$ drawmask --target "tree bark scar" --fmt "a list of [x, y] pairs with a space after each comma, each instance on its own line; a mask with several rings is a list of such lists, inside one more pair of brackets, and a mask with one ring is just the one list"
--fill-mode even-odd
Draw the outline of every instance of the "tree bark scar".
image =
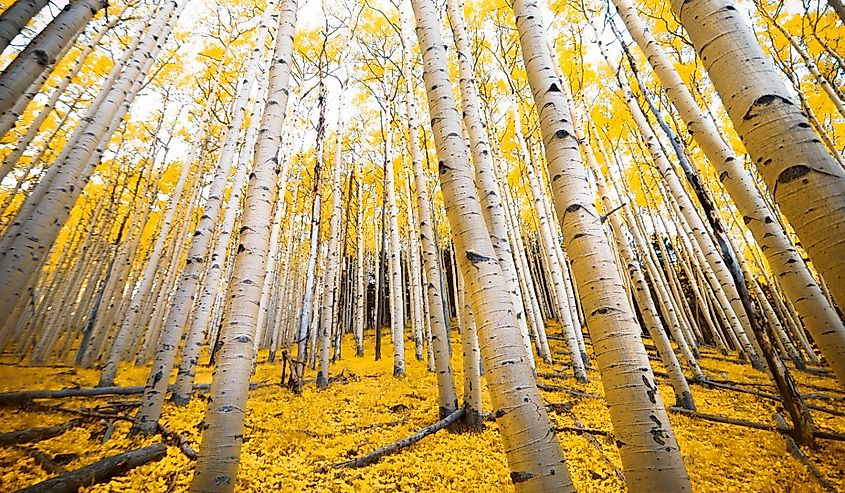
[[510, 475], [513, 483], [516, 484], [524, 482], [530, 480], [535, 476], [532, 473], [523, 471], [513, 471]]
[[778, 184], [784, 184], [789, 183], [804, 176], [812, 171], [811, 168], [805, 165], [795, 165], [785, 169], [778, 175], [777, 180]]
[[446, 173], [452, 169], [443, 162], [445, 161], [439, 161], [438, 164], [438, 171], [440, 175], [442, 175]]
[[44, 66], [48, 65], [49, 61], [49, 57], [46, 51], [41, 49], [38, 49], [33, 52], [33, 54], [37, 64]]
[[647, 392], [649, 399], [651, 403], [656, 404], [656, 399], [657, 387], [651, 383], [648, 379], [646, 375], [642, 375], [642, 380], [645, 385], [648, 389]]
[[666, 443], [663, 439], [664, 430], [663, 430], [661, 421], [657, 417], [653, 415], [649, 415], [649, 419], [653, 421], [656, 425], [656, 427], [649, 430], [651, 434], [654, 441], [660, 445], [666, 445]]
[[766, 94], [756, 99], [743, 117], [744, 122], [750, 120], [758, 116], [760, 112], [754, 110], [761, 110], [773, 104], [778, 100], [787, 105], [792, 105], [793, 103], [787, 99], [779, 95], [773, 94]]
[[481, 262], [486, 262], [491, 260], [491, 258], [477, 253], [470, 250], [468, 250], [466, 254], [467, 259], [474, 265]]

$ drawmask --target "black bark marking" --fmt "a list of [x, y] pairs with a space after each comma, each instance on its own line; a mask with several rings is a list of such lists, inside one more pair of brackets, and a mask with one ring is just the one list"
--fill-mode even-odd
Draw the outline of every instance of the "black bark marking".
[[473, 264], [476, 264], [480, 262], [486, 262], [491, 260], [491, 258], [482, 255], [474, 252], [469, 249], [466, 254], [467, 259]]
[[510, 475], [513, 483], [516, 484], [524, 482], [529, 480], [533, 478], [534, 474], [529, 472], [523, 471], [513, 471]]
[[647, 392], [649, 399], [651, 403], [656, 404], [656, 400], [657, 386], [652, 384], [648, 379], [646, 375], [641, 375], [643, 382], [647, 388]]
[[650, 419], [655, 423], [657, 427], [649, 430], [652, 436], [652, 439], [661, 446], [666, 445], [666, 443], [663, 439], [663, 430], [661, 421], [657, 417], [653, 415], [649, 415], [649, 419]]
[[762, 96], [761, 96], [755, 100], [747, 112], [742, 119], [746, 121], [755, 118], [759, 113], [755, 111], [755, 108], [763, 108], [771, 105], [778, 101], [780, 101], [788, 105], [792, 105], [792, 102], [781, 96], [774, 94], [767, 94]]
[[812, 170], [808, 166], [802, 165], [797, 165], [784, 169], [778, 176], [776, 181], [780, 184], [784, 184], [789, 183], [793, 181], [802, 177], [810, 172]]

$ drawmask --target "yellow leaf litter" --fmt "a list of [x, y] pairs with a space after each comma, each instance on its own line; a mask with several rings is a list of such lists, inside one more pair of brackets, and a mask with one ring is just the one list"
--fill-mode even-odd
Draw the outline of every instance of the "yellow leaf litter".
[[[251, 391], [237, 489], [244, 492], [280, 491], [285, 492], [507, 492], [513, 490], [495, 422], [488, 422], [484, 432], [476, 434], [441, 431], [368, 467], [315, 473], [317, 467], [345, 461], [402, 438], [437, 420], [436, 377], [408, 351], [406, 379], [392, 378], [392, 348], [385, 343], [380, 361], [374, 361], [372, 344], [366, 346], [366, 357], [356, 358], [351, 340], [344, 338], [344, 358], [332, 366], [332, 375], [345, 374], [348, 380], [335, 382], [325, 391], [318, 391], [311, 380], [300, 397], [277, 385], [265, 385]], [[807, 468], [787, 452], [783, 437], [778, 433], [704, 421], [672, 413], [671, 420], [696, 492], [824, 492]], [[62, 460], [64, 469], [73, 470], [102, 458], [163, 440], [160, 436], [127, 437], [130, 421], [116, 421], [111, 437], [103, 443], [107, 423], [93, 419], [54, 438], [27, 445]], [[577, 489], [582, 492], [614, 492], [626, 490], [613, 470], [622, 466], [613, 436], [595, 435], [602, 452], [578, 433], [562, 432], [558, 435]], [[186, 492], [191, 479], [193, 462], [172, 445], [163, 460], [143, 466], [109, 482], [82, 489], [86, 492]], [[36, 401], [52, 408], [0, 407], [0, 432], [65, 423], [75, 415], [54, 408], [77, 409], [140, 399], [139, 395], [68, 398]], [[98, 371], [65, 367], [19, 367], [9, 360], [0, 365], [0, 391], [91, 387], [97, 382]], [[770, 424], [778, 404], [752, 395], [697, 386], [691, 386], [699, 411]], [[24, 449], [0, 446], [0, 492], [13, 491], [51, 477]], [[816, 448], [804, 452], [837, 491], [845, 491], [845, 443], [819, 440]], [[205, 411], [205, 394], [199, 393], [186, 408], [166, 404], [162, 420], [167, 427], [188, 437], [194, 450], [199, 450], [199, 426]], [[572, 412], [585, 427], [612, 431], [604, 401], [565, 393], [541, 391], [547, 402], [570, 403]], [[701, 364], [709, 378], [769, 384], [764, 374], [705, 349]], [[538, 378], [539, 382], [602, 395], [599, 371], [590, 371], [590, 384], [577, 384], [565, 368], [540, 362], [537, 372], [562, 374]], [[278, 383], [282, 363], [268, 364], [263, 352], [252, 382]], [[116, 385], [143, 385], [148, 368], [123, 365]], [[814, 423], [828, 430], [845, 433], [845, 417], [813, 411]], [[798, 382], [840, 390], [832, 376], [792, 371]], [[845, 393], [825, 392], [840, 399], [809, 401], [845, 413]], [[459, 396], [462, 386], [459, 341], [453, 339], [454, 367]], [[573, 416], [564, 410], [549, 413], [557, 426], [574, 426]], [[674, 402], [672, 391], [665, 378], [658, 381], [666, 405]], [[553, 340], [553, 348], [559, 363], [568, 361], [562, 342]], [[210, 368], [199, 369], [197, 383], [210, 382]], [[489, 394], [484, 393], [485, 412], [490, 412]], [[664, 370], [660, 362], [653, 362], [655, 370]], [[820, 392], [803, 387], [804, 393]], [[775, 392], [770, 386], [758, 390]]]

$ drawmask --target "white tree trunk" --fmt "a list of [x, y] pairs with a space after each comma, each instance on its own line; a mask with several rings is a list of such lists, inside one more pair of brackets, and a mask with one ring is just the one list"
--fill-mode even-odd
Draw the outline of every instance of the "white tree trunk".
[[208, 258], [209, 243], [220, 212], [225, 185], [235, 160], [235, 153], [240, 132], [267, 35], [269, 21], [275, 4], [271, 1], [262, 18], [251, 57], [239, 85], [233, 113], [230, 121], [208, 197], [199, 223], [191, 239], [191, 245], [158, 344], [155, 357], [145, 389], [141, 407], [133, 425], [133, 432], [152, 433], [156, 429], [163, 405], [167, 388], [184, 328], [190, 313], [201, 275]]
[[[757, 42], [752, 31], [731, 0], [672, 0], [672, 8], [687, 31], [738, 133], [778, 206], [791, 223], [818, 271], [829, 287], [835, 301], [845, 307], [845, 264], [842, 260], [842, 248], [845, 243], [845, 171], [827, 151], [780, 78], [774, 65]], [[830, 361], [840, 381], [845, 381], [845, 332], [840, 328], [818, 334], [821, 343], [834, 358]]]
[[15, 37], [17, 37], [27, 25], [29, 21], [49, 3], [49, 0], [17, 0], [4, 11], [0, 16], [0, 52], [4, 51], [9, 45]]
[[[224, 313], [218, 362], [214, 373], [200, 451], [190, 492], [234, 492], [241, 446], [243, 441], [244, 426], [250, 375], [253, 363], [254, 341], [261, 292], [272, 219], [272, 205], [277, 196], [277, 155], [280, 145], [288, 98], [297, 5], [295, 0], [287, 0], [278, 16], [278, 26], [270, 70], [267, 96], [254, 157], [254, 165], [250, 177], [234, 261], [230, 293]], [[275, 11], [275, 3], [271, 2], [266, 7], [269, 12]], [[263, 49], [263, 42], [255, 48]]]
[[5, 113], [9, 110], [40, 75], [58, 62], [59, 55], [67, 50], [76, 37], [99, 10], [105, 8], [108, 3], [104, 0], [77, 0], [69, 3], [63, 9], [0, 74], [0, 114]]
[[479, 199], [474, 186], [448, 71], [445, 45], [441, 37], [435, 3], [429, 0], [411, 0], [417, 22], [417, 34], [423, 58], [424, 77], [438, 158], [438, 169], [448, 217], [462, 272], [465, 278], [479, 334], [480, 348], [493, 407], [503, 438], [504, 449], [511, 469], [511, 477], [518, 492], [574, 491], [560, 446], [551, 432], [552, 426], [532, 376], [515, 315], [510, 308], [511, 300], [491, 241], [484, 222]]
[[615, 434], [625, 445], [620, 450], [627, 485], [631, 491], [691, 491], [690, 482], [645, 350], [640, 339], [640, 328], [631, 308], [608, 242], [604, 234], [580, 157], [560, 79], [556, 75], [538, 4], [533, 0], [516, 0], [513, 5], [529, 82], [538, 111], [556, 207], [566, 242], [566, 251], [572, 261], [572, 268], [588, 323]]

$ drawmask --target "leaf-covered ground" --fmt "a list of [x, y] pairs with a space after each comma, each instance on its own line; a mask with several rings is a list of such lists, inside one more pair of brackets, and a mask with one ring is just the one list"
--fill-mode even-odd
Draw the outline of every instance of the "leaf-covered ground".
[[[317, 468], [361, 455], [413, 433], [436, 420], [436, 378], [409, 352], [407, 379], [392, 378], [392, 348], [385, 344], [382, 360], [373, 362], [371, 345], [363, 359], [349, 355], [332, 367], [333, 375], [344, 375], [325, 391], [318, 391], [311, 382], [299, 397], [279, 385], [264, 385], [251, 391], [237, 491], [322, 491], [343, 492], [446, 491], [479, 492], [513, 491], [495, 423], [489, 422], [484, 433], [473, 434], [442, 431], [367, 468], [314, 472]], [[671, 418], [696, 492], [824, 492], [807, 467], [789, 454], [779, 433], [705, 421], [672, 413]], [[36, 448], [69, 471], [110, 455], [163, 440], [160, 436], [127, 438], [130, 420], [117, 420], [108, 440], [104, 441], [108, 422], [95, 419], [51, 439], [21, 447], [0, 447], [0, 491], [13, 491], [50, 477], [34, 457]], [[596, 434], [594, 442], [575, 432], [561, 432], [558, 437], [566, 453], [570, 471], [579, 491], [625, 491], [614, 469], [622, 467], [613, 437]], [[101, 412], [131, 416], [133, 412], [114, 404], [139, 400], [137, 396], [38, 400], [38, 407], [0, 407], [0, 432], [65, 423], [76, 415], [65, 410], [100, 407]], [[88, 492], [179, 492], [187, 490], [192, 474], [192, 462], [175, 446], [169, 446], [165, 460], [138, 468], [110, 482], [84, 489]], [[16, 367], [7, 360], [0, 367], [0, 391], [91, 387], [97, 382], [97, 371], [62, 367]], [[693, 386], [698, 411], [774, 425], [775, 402], [744, 393]], [[550, 412], [559, 427], [571, 427], [577, 417], [585, 427], [612, 432], [604, 400], [559, 392], [541, 391], [548, 403], [567, 403]], [[793, 372], [798, 382], [833, 389], [828, 391], [802, 387], [802, 392], [831, 398], [814, 397], [810, 402], [834, 410], [840, 416], [814, 411], [815, 424], [825, 429], [845, 433], [845, 396], [831, 376]], [[805, 451], [814, 465], [838, 491], [845, 491], [845, 443], [820, 440], [816, 449]], [[166, 406], [163, 420], [168, 428], [188, 436], [194, 449], [199, 449], [199, 425], [207, 403], [202, 393], [186, 407]], [[701, 363], [709, 378], [768, 384], [764, 374], [706, 351]], [[539, 365], [540, 382], [596, 394], [603, 393], [598, 372], [590, 371], [591, 383], [578, 385], [560, 365]], [[142, 385], [148, 370], [127, 365], [122, 368], [117, 385]], [[281, 364], [259, 364], [252, 381], [273, 384], [279, 380]], [[661, 378], [661, 391], [665, 402], [673, 403], [671, 387]], [[210, 381], [210, 370], [204, 367], [198, 375], [198, 383]], [[566, 361], [560, 341], [552, 341], [560, 361]], [[459, 358], [456, 353], [454, 366], [461, 386]], [[748, 387], [752, 390], [773, 392], [773, 387]]]

